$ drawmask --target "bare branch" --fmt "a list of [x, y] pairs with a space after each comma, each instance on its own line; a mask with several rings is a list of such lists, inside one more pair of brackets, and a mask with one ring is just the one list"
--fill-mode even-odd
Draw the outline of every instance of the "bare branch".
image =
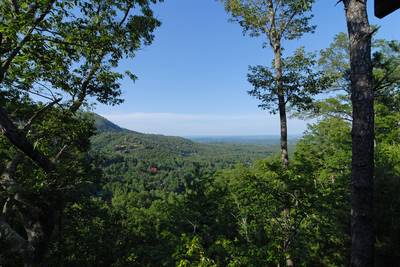
[[73, 46], [80, 47], [84, 48], [85, 46], [76, 42], [70, 42], [56, 38], [52, 38], [44, 36], [42, 36], [40, 37], [42, 41], [46, 41], [51, 43], [67, 45], [67, 46], [71, 47]]
[[126, 11], [123, 18], [122, 19], [119, 24], [119, 27], [121, 27], [126, 20], [128, 16], [131, 9], [131, 6], [129, 6]]
[[31, 90], [26, 89], [24, 88], [16, 87], [16, 89], [27, 92], [27, 93], [35, 95], [43, 98], [49, 100], [53, 101], [55, 99], [47, 95]]
[[68, 147], [67, 143], [66, 145], [64, 145], [54, 158], [52, 161], [54, 162], [52, 163], [58, 163], [58, 161], [62, 155]]

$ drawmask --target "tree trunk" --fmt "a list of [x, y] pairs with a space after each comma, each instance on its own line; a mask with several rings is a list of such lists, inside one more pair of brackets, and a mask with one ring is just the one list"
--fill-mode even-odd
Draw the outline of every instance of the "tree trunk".
[[40, 167], [47, 173], [53, 172], [55, 167], [53, 162], [46, 156], [34, 147], [34, 146], [27, 138], [25, 134], [18, 129], [16, 125], [12, 122], [4, 108], [0, 106], [0, 131], [13, 145], [30, 158]]
[[55, 225], [56, 218], [55, 213], [51, 207], [44, 209], [43, 208], [27, 207], [28, 211], [26, 210], [21, 212], [24, 228], [27, 234], [27, 239], [29, 243], [34, 249], [31, 257], [27, 259], [25, 263], [25, 267], [38, 266], [42, 266], [48, 247]]
[[[24, 261], [24, 267], [38, 266], [42, 266], [55, 225], [56, 227], [57, 214], [51, 206], [45, 207], [39, 207], [32, 205], [25, 199], [21, 199], [17, 193], [14, 199], [15, 205], [14, 209], [18, 212], [21, 223], [26, 233], [27, 239], [23, 237], [10, 225], [9, 225], [4, 217], [0, 215], [0, 244], [8, 249], [4, 252], [19, 258]], [[0, 259], [0, 267], [3, 263], [1, 257]]]
[[[25, 261], [29, 260], [33, 255], [34, 249], [29, 242], [20, 235], [8, 224], [3, 216], [0, 216], [0, 245], [8, 250], [0, 252], [1, 254], [6, 253], [10, 253], [10, 255], [17, 255]], [[7, 259], [0, 257], [0, 266], [7, 266]]]
[[[275, 60], [274, 64], [275, 70], [275, 76], [277, 87], [278, 99], [278, 103], [280, 122], [280, 134], [281, 156], [281, 160], [282, 164], [286, 169], [289, 165], [288, 149], [287, 134], [287, 122], [286, 109], [285, 94], [282, 83], [282, 53], [280, 45], [276, 45], [274, 48], [274, 52]], [[290, 267], [294, 266], [293, 262], [288, 252], [289, 247], [285, 245], [286, 262], [286, 266]], [[289, 208], [285, 209], [285, 213], [289, 214]], [[285, 239], [285, 243], [289, 244], [289, 238]]]
[[291, 238], [291, 233], [292, 229], [290, 219], [290, 210], [289, 208], [285, 208], [283, 213], [284, 215], [285, 221], [283, 224], [285, 229], [284, 234], [284, 242], [283, 246], [285, 257], [285, 265], [288, 267], [293, 267], [294, 265], [293, 259], [292, 258], [290, 254]]
[[371, 51], [371, 30], [368, 19], [366, 5], [367, 0], [344, 0], [350, 44], [351, 84], [353, 115], [352, 138], [352, 163], [351, 186], [351, 234], [352, 238], [351, 261], [351, 266], [358, 267], [369, 267], [374, 265], [374, 236], [373, 213], [373, 182], [374, 160], [374, 122], [372, 74]]
[[281, 48], [282, 47], [278, 46], [274, 48], [275, 64], [274, 62], [275, 72], [275, 76], [277, 87], [279, 112], [280, 120], [280, 134], [281, 156], [281, 160], [284, 167], [288, 167], [289, 163], [288, 151], [287, 132], [287, 123], [286, 108], [285, 93], [282, 84], [282, 55]]
[[[8, 254], [21, 259], [24, 263], [24, 267], [36, 266], [40, 266], [47, 250], [49, 241], [56, 223], [56, 213], [54, 208], [56, 205], [40, 201], [36, 203], [39, 198], [35, 195], [29, 196], [23, 196], [20, 192], [9, 197], [2, 210], [0, 216], [0, 246], [7, 249], [1, 252]], [[1, 176], [0, 184], [6, 191], [11, 192], [20, 190], [14, 179], [18, 164], [22, 161], [23, 157], [21, 153], [17, 153], [13, 158], [6, 166]], [[6, 217], [10, 208], [11, 205], [15, 213], [18, 214], [17, 218], [21, 223], [25, 231], [25, 235], [20, 235], [16, 229], [21, 229], [21, 227], [14, 225], [10, 225], [7, 221]], [[0, 266], [7, 265], [7, 262], [1, 262], [8, 260], [0, 258]], [[55, 204], [58, 202], [53, 200]]]

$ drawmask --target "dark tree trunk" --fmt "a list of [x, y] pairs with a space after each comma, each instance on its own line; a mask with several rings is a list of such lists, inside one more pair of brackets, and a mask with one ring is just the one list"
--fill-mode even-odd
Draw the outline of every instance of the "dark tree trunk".
[[[15, 193], [14, 196], [10, 196], [4, 204], [3, 208], [0, 214], [0, 245], [7, 249], [4, 253], [11, 255], [20, 259], [24, 262], [24, 267], [37, 266], [42, 266], [43, 261], [55, 226], [57, 222], [57, 217], [60, 212], [54, 212], [59, 208], [57, 204], [57, 196], [53, 196], [47, 201], [40, 200], [40, 196]], [[7, 164], [0, 178], [0, 186], [10, 192], [22, 190], [15, 181], [15, 174], [17, 169], [17, 165], [21, 163], [23, 157], [21, 153], [17, 153], [15, 157]], [[7, 216], [11, 208], [17, 216], [16, 220], [20, 221], [21, 225], [26, 232], [22, 235], [16, 231], [22, 227], [11, 225], [7, 222]], [[0, 266], [7, 265], [6, 259], [0, 259]], [[15, 224], [15, 220], [12, 222]]]
[[288, 137], [287, 130], [287, 122], [286, 109], [284, 93], [279, 93], [279, 105], [280, 125], [280, 134], [281, 154], [281, 158], [282, 164], [286, 167], [288, 167], [289, 163], [288, 150], [288, 146], [287, 135]]
[[[27, 236], [27, 240], [33, 249], [33, 254], [32, 252], [31, 257], [26, 259], [25, 265], [26, 267], [35, 266], [42, 266], [48, 247], [50, 241], [56, 224], [57, 218], [57, 213], [52, 206], [55, 205], [45, 205], [42, 207], [35, 206], [31, 206], [27, 203], [28, 204], [17, 208], [21, 215], [22, 222]], [[17, 199], [22, 203], [28, 200], [24, 199]], [[18, 197], [16, 195], [16, 200]]]
[[[25, 199], [21, 199], [17, 194], [13, 201], [17, 204], [14, 208], [19, 214], [20, 220], [26, 233], [27, 239], [21, 236], [14, 228], [6, 222], [6, 218], [0, 215], [0, 244], [8, 248], [5, 252], [20, 258], [24, 263], [25, 267], [43, 266], [43, 262], [51, 239], [56, 222], [58, 213], [51, 207], [42, 208], [29, 204]], [[0, 267], [3, 264], [0, 258]]]
[[[16, 255], [25, 261], [29, 261], [33, 257], [33, 253], [34, 249], [31, 244], [15, 231], [11, 225], [7, 223], [6, 219], [2, 216], [0, 216], [0, 245], [8, 249], [5, 251], [1, 251], [0, 254], [4, 254], [3, 253], [12, 255]], [[0, 266], [7, 266], [7, 258], [0, 257]]]
[[[282, 164], [286, 169], [289, 165], [288, 148], [287, 133], [288, 131], [287, 126], [286, 103], [285, 98], [285, 94], [282, 83], [282, 53], [280, 45], [276, 45], [274, 49], [275, 60], [274, 64], [275, 70], [275, 76], [277, 87], [278, 99], [278, 103], [280, 122], [280, 136], [281, 156], [281, 160]], [[289, 234], [288, 234], [284, 244], [284, 248], [286, 256], [286, 266], [290, 267], [294, 266], [294, 264], [289, 253], [289, 245], [290, 241], [289, 238]], [[285, 208], [285, 214], [289, 215], [289, 208]]]
[[352, 144], [352, 163], [351, 186], [351, 234], [352, 238], [351, 261], [351, 266], [358, 267], [369, 267], [374, 265], [374, 236], [373, 213], [373, 182], [374, 160], [374, 115], [373, 104], [374, 98], [372, 82], [371, 41], [371, 30], [367, 15], [366, 0], [344, 0], [350, 44], [351, 80], [352, 103], [353, 109]]
[[284, 167], [288, 167], [289, 163], [288, 150], [287, 131], [287, 121], [286, 108], [285, 93], [282, 84], [282, 55], [280, 46], [276, 46], [274, 49], [275, 61], [274, 65], [275, 69], [275, 77], [277, 85], [278, 101], [280, 121], [280, 134], [281, 156], [281, 160]]

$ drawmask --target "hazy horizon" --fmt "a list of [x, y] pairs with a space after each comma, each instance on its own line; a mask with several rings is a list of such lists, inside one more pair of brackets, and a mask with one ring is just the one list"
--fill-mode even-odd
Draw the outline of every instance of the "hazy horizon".
[[[145, 133], [185, 137], [230, 136], [278, 136], [280, 130], [279, 117], [255, 114], [228, 114], [224, 115], [216, 114], [185, 114], [163, 113], [124, 113], [120, 114], [99, 114], [116, 125], [129, 130]], [[288, 120], [289, 136], [298, 136], [303, 134], [307, 127], [307, 123], [301, 120], [293, 120]]]
[[[130, 70], [139, 77], [135, 84], [126, 78], [122, 82], [124, 104], [112, 107], [98, 104], [94, 111], [126, 128], [137, 131], [159, 134], [183, 136], [190, 135], [246, 135], [279, 134], [279, 120], [258, 107], [259, 102], [246, 93], [252, 88], [247, 81], [248, 65], [269, 65], [273, 58], [272, 49], [262, 49], [265, 38], [253, 38], [243, 35], [241, 26], [236, 23], [229, 22], [229, 16], [220, 2], [212, 0], [208, 1], [188, 0], [183, 1], [171, 0], [154, 6], [154, 14], [163, 24], [156, 30], [153, 44], [138, 51], [135, 59], [121, 61], [120, 71]], [[313, 10], [314, 17], [312, 21], [317, 27], [314, 34], [306, 34], [300, 40], [284, 41], [284, 56], [288, 56], [298, 47], [305, 46], [307, 51], [318, 51], [328, 47], [337, 33], [347, 31], [342, 5], [335, 5], [336, 1], [316, 1]], [[400, 25], [400, 12], [396, 12], [382, 20], [370, 16], [371, 24], [381, 26], [375, 38], [398, 39], [399, 34], [393, 30], [393, 25]], [[289, 119], [289, 134], [301, 134], [306, 130], [308, 121]], [[373, 15], [373, 2], [368, 2], [369, 13]]]

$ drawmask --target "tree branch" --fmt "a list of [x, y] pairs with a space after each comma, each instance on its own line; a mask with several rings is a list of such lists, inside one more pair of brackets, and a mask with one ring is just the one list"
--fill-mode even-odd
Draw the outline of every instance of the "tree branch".
[[52, 163], [57, 163], [59, 159], [68, 147], [67, 143], [66, 145], [64, 145], [54, 158], [52, 161], [54, 162]]
[[21, 153], [18, 152], [14, 157], [6, 166], [1, 176], [0, 185], [6, 190], [7, 190], [11, 187], [15, 186], [14, 176], [18, 165], [21, 161], [23, 157], [22, 157]]
[[34, 113], [25, 125], [24, 124], [23, 131], [25, 131], [26, 132], [30, 127], [34, 121], [47, 111], [49, 109], [62, 100], [62, 98], [58, 98], [51, 102]]
[[83, 81], [78, 95], [78, 98], [74, 101], [69, 110], [74, 113], [75, 112], [81, 107], [87, 95], [87, 87], [88, 87], [91, 80], [95, 74], [99, 67], [104, 56], [103, 52], [99, 58], [97, 62], [95, 62], [86, 77]]
[[44, 12], [37, 18], [35, 20], [32, 26], [28, 31], [24, 37], [20, 42], [14, 49], [2, 65], [1, 64], [0, 71], [0, 84], [3, 82], [5, 75], [9, 68], [11, 64], [11, 63], [18, 54], [23, 47], [29, 40], [33, 32], [39, 24], [43, 21], [46, 16], [50, 11], [53, 5], [56, 1], [57, 0], [53, 0], [48, 3], [48, 4]]
[[50, 173], [56, 168], [50, 159], [35, 148], [32, 144], [26, 137], [15, 125], [11, 120], [6, 112], [3, 107], [0, 107], [0, 130], [14, 146], [24, 153], [27, 156], [31, 159], [40, 167], [47, 173]]

